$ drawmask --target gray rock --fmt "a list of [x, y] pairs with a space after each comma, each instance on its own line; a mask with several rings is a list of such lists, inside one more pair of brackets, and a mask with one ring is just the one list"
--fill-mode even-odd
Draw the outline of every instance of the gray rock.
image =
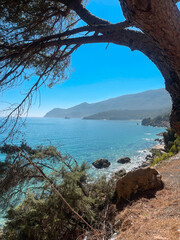
[[102, 168], [106, 168], [110, 166], [112, 164], [106, 159], [99, 159], [92, 163], [92, 165], [96, 168], [101, 169]]
[[146, 160], [150, 160], [154, 157], [153, 156], [149, 154], [145, 157]]
[[164, 132], [160, 132], [162, 133], [155, 134], [158, 136], [163, 136]]
[[119, 163], [124, 164], [132, 162], [130, 161], [132, 160], [128, 157], [123, 157], [118, 160], [116, 161]]
[[149, 166], [148, 161], [144, 162], [140, 165], [140, 168], [143, 168]]
[[126, 170], [123, 168], [119, 170], [120, 171], [115, 172], [115, 176], [120, 177], [122, 177], [126, 175]]
[[153, 141], [155, 141], [160, 142], [158, 143], [163, 144], [164, 141], [162, 140], [164, 139], [158, 138]]

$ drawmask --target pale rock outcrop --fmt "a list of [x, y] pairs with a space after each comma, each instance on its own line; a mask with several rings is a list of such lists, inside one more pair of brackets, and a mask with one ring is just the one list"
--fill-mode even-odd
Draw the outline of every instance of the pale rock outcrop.
[[139, 193], [149, 190], [155, 190], [162, 189], [163, 187], [163, 183], [161, 179], [161, 176], [156, 169], [149, 167], [145, 168], [141, 168], [134, 171], [129, 172], [123, 177], [118, 180], [116, 185], [117, 203], [118, 204], [119, 204], [124, 201], [129, 200], [136, 194]]

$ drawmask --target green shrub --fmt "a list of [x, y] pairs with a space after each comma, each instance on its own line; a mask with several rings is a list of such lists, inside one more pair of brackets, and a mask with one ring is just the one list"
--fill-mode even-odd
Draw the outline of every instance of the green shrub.
[[162, 156], [162, 152], [158, 149], [151, 149], [151, 151], [150, 151], [152, 154], [153, 158], [156, 157], [161, 157]]
[[152, 165], [153, 166], [161, 162], [162, 161], [167, 159], [173, 156], [174, 154], [171, 152], [167, 153], [165, 153], [160, 157], [158, 157], [154, 158]]
[[172, 152], [173, 154], [177, 154], [178, 152], [178, 148], [175, 144], [171, 147], [170, 152]]
[[[114, 180], [108, 180], [105, 176], [96, 180], [91, 179], [88, 173], [89, 166], [83, 163], [80, 167], [74, 158], [68, 155], [62, 156], [60, 152], [53, 146], [39, 146], [33, 149], [23, 142], [19, 147], [17, 146], [5, 145], [0, 148], [0, 152], [6, 155], [6, 161], [0, 164], [0, 206], [4, 207], [4, 211], [10, 205], [12, 205], [6, 215], [7, 221], [3, 230], [3, 240], [59, 240], [63, 239], [74, 240], [85, 231], [89, 230], [84, 222], [78, 218], [76, 214], [70, 210], [62, 199], [49, 185], [41, 175], [45, 176], [49, 181], [54, 184], [59, 191], [70, 206], [90, 224], [96, 228], [103, 229], [104, 234], [107, 229], [107, 236], [112, 233], [112, 227], [109, 223], [109, 218], [113, 216], [113, 209], [111, 202], [114, 192]], [[17, 207], [17, 201], [22, 201], [22, 192], [26, 194], [26, 198]], [[28, 159], [30, 159], [38, 168], [33, 168]]]
[[162, 152], [158, 150], [153, 149], [152, 152], [151, 150], [154, 159], [152, 164], [153, 166], [161, 162], [162, 161], [167, 159], [178, 153], [180, 150], [180, 137], [171, 129], [167, 129], [167, 132], [163, 133], [163, 136], [165, 145], [165, 149], [167, 153], [162, 154]]
[[167, 129], [167, 132], [164, 132], [163, 135], [165, 147], [165, 150], [168, 152], [174, 144], [174, 142], [176, 139], [175, 132], [171, 129]]
[[[65, 204], [59, 196], [54, 190], [51, 190], [48, 195], [43, 193], [40, 197], [30, 194], [28, 194], [26, 199], [18, 206], [14, 208], [10, 208], [6, 217], [8, 220], [4, 228], [4, 233], [3, 240], [59, 240], [64, 239], [73, 240], [77, 238], [87, 227]], [[113, 180], [107, 180], [104, 176], [93, 182], [91, 181], [87, 172], [87, 165], [83, 164], [82, 166], [73, 168], [72, 172], [67, 171], [64, 169], [62, 182], [57, 187], [60, 192], [73, 209], [77, 212], [91, 225], [97, 227], [99, 223], [102, 223], [104, 216], [108, 216], [109, 207], [114, 191], [114, 184]]]

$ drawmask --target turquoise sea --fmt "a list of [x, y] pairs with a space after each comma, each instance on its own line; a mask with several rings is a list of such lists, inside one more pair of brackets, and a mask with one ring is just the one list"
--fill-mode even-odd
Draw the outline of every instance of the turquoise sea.
[[90, 171], [95, 175], [104, 174], [102, 173], [108, 174], [122, 168], [122, 165], [117, 163], [118, 159], [124, 156], [127, 156], [131, 158], [131, 163], [123, 165], [127, 170], [129, 170], [139, 165], [145, 158], [147, 154], [147, 150], [158, 142], [153, 141], [157, 138], [156, 134], [164, 131], [164, 128], [156, 128], [148, 126], [142, 126], [140, 121], [119, 121], [93, 120], [44, 118], [28, 118], [25, 126], [21, 130], [23, 138], [30, 146], [36, 146], [41, 144], [46, 145], [52, 144], [59, 148], [64, 153], [68, 153], [74, 157], [79, 163], [86, 161], [91, 165], [92, 162], [100, 158], [106, 158], [111, 162], [111, 166], [107, 169], [102, 170], [98, 170], [92, 167]]
[[[42, 144], [45, 145], [53, 144], [54, 145], [65, 154], [68, 153], [76, 159], [78, 163], [85, 161], [89, 163], [91, 167], [89, 172], [94, 176], [105, 174], [109, 176], [114, 172], [123, 167], [127, 170], [130, 170], [139, 165], [144, 161], [149, 149], [156, 144], [155, 139], [158, 138], [156, 134], [166, 130], [163, 128], [156, 128], [148, 126], [141, 126], [141, 121], [136, 120], [130, 121], [118, 121], [92, 120], [70, 119], [33, 118], [28, 118], [25, 125], [21, 130], [21, 134], [19, 137], [19, 141], [21, 140], [21, 136], [30, 146], [34, 147]], [[96, 169], [90, 164], [94, 161], [100, 158], [107, 158], [111, 163], [109, 168], [100, 170]], [[131, 158], [131, 163], [122, 165], [117, 163], [117, 160], [123, 156], [127, 156]], [[3, 224], [4, 220], [0, 215], [0, 226]], [[2, 154], [0, 159], [3, 159]], [[18, 140], [15, 140], [17, 144]]]

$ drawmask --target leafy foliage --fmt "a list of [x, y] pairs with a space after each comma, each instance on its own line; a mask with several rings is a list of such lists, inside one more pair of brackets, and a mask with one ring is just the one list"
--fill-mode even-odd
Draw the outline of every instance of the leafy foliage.
[[164, 142], [165, 146], [165, 149], [166, 153], [162, 153], [161, 151], [157, 150], [153, 153], [154, 155], [154, 157], [152, 165], [155, 165], [161, 162], [162, 161], [167, 159], [178, 153], [180, 150], [180, 136], [179, 136], [171, 129], [167, 129], [167, 131], [163, 133]]
[[25, 195], [27, 191], [38, 189], [39, 193], [45, 191], [46, 182], [44, 181], [42, 177], [39, 173], [27, 160], [28, 157], [32, 162], [36, 164], [41, 171], [45, 171], [47, 176], [56, 182], [62, 178], [63, 171], [65, 167], [68, 171], [72, 171], [72, 168], [77, 165], [76, 161], [72, 157], [68, 155], [62, 156], [60, 152], [53, 146], [49, 146], [45, 147], [41, 146], [34, 148], [29, 147], [26, 143], [22, 142], [20, 146], [11, 145], [5, 144], [0, 148], [0, 152], [7, 155], [5, 161], [0, 163], [0, 203], [1, 207], [7, 207], [8, 204], [16, 204], [20, 196]]
[[[64, 202], [57, 194], [54, 189], [50, 189], [48, 185], [28, 163], [26, 158], [21, 154], [20, 159], [14, 161], [14, 157], [23, 149], [29, 157], [46, 175], [50, 181], [54, 183], [61, 194], [75, 211], [79, 214], [91, 225], [99, 229], [104, 229], [105, 236], [110, 236], [112, 232], [112, 227], [110, 223], [112, 219], [115, 210], [111, 205], [114, 192], [114, 183], [115, 179], [107, 180], [105, 176], [95, 180], [91, 179], [88, 173], [89, 166], [84, 163], [80, 166], [68, 156], [63, 157], [57, 149], [53, 146], [45, 147], [40, 146], [34, 149], [30, 148], [26, 143], [22, 143], [20, 147], [8, 145], [7, 144], [0, 148], [1, 152], [6, 153], [9, 164], [4, 171], [4, 165], [0, 166], [1, 172], [1, 187], [2, 191], [1, 195], [5, 200], [5, 195], [11, 195], [13, 191], [16, 198], [14, 206], [9, 209], [6, 216], [7, 220], [4, 230], [3, 238], [6, 240], [25, 240], [64, 239], [75, 239], [80, 235], [89, 230], [85, 224], [70, 210]], [[16, 188], [19, 188], [28, 190], [25, 195], [26, 197], [22, 203], [22, 194], [20, 204], [17, 206], [17, 195]], [[8, 176], [11, 169], [18, 169], [14, 164], [15, 162], [20, 170], [15, 173], [11, 180]], [[4, 182], [7, 177], [9, 184], [6, 188]], [[31, 187], [29, 188], [28, 180], [31, 179]], [[51, 166], [51, 171], [48, 173], [48, 166]], [[56, 168], [55, 170], [52, 164], [55, 164]]]
[[175, 139], [176, 141], [177, 136], [173, 130], [171, 129], [167, 129], [167, 132], [164, 132], [163, 135], [165, 146], [165, 150], [168, 151], [169, 151], [174, 144]]
[[4, 103], [4, 109], [0, 109], [0, 114], [2, 118], [0, 121], [0, 133], [4, 133], [8, 132], [8, 136], [5, 136], [5, 143], [6, 138], [13, 137], [18, 131], [24, 122], [18, 121], [21, 116], [26, 116], [27, 113], [32, 103], [34, 95], [38, 93], [38, 89], [43, 86], [47, 86], [51, 88], [54, 84], [60, 83], [68, 78], [70, 73], [70, 66], [71, 60], [70, 56], [73, 51], [77, 49], [77, 46], [73, 44], [69, 44], [63, 45], [59, 43], [60, 39], [62, 41], [68, 38], [67, 35], [61, 36], [62, 33], [71, 30], [76, 24], [77, 18], [77, 14], [64, 4], [67, 1], [49, 0], [31, 0], [33, 1], [25, 0], [26, 1], [20, 0], [13, 1], [7, 0], [2, 0], [0, 3], [0, 90], [3, 92], [18, 86], [19, 91], [23, 85], [23, 94], [20, 99], [19, 103]]
[[[5, 228], [5, 239], [71, 239], [75, 239], [77, 227], [79, 225], [79, 221], [56, 194], [52, 190], [49, 195], [43, 194], [40, 198], [36, 199], [30, 195], [17, 208], [9, 210], [7, 216], [9, 220]], [[77, 182], [81, 180], [81, 184], [85, 184], [84, 172], [82, 169], [78, 169], [71, 174], [64, 172], [63, 177], [64, 181], [57, 187], [63, 195], [69, 202], [69, 204], [83, 216], [90, 219], [93, 219], [93, 215], [89, 208], [91, 203], [91, 199], [85, 196], [79, 186], [77, 186]]]
[[161, 162], [162, 161], [167, 159], [173, 156], [174, 154], [172, 152], [168, 152], [170, 153], [165, 153], [160, 155], [162, 156], [154, 158], [152, 165], [154, 166], [155, 165]]
[[[73, 214], [56, 194], [52, 190], [49, 195], [43, 195], [38, 199], [29, 194], [22, 204], [15, 208], [11, 208], [8, 212], [6, 216], [8, 220], [4, 229], [4, 239], [12, 240], [16, 239], [21, 240], [27, 239], [31, 240], [34, 239], [38, 240], [45, 239], [70, 239], [75, 239], [88, 228]], [[81, 167], [72, 173], [64, 174], [62, 183], [57, 187], [74, 210], [78, 212], [88, 223], [101, 229], [104, 222], [106, 232], [109, 228], [109, 220], [112, 219], [113, 215], [109, 218], [109, 216], [112, 211], [109, 206], [113, 189], [109, 182], [104, 178], [97, 181], [92, 184], [88, 184], [83, 180], [87, 177]], [[78, 183], [80, 182], [85, 189], [86, 195]]]
[[[12, 81], [17, 80], [18, 74], [28, 79], [28, 73], [23, 71], [26, 69], [35, 70], [35, 75], [41, 77], [42, 73], [45, 80], [48, 75], [48, 84], [52, 84], [55, 80], [65, 79], [66, 73], [66, 69], [70, 62], [69, 56], [62, 58], [63, 49], [60, 50], [58, 46], [53, 46], [52, 44], [49, 46], [38, 46], [38, 39], [44, 38], [48, 36], [60, 33], [66, 29], [76, 18], [76, 14], [66, 8], [67, 7], [58, 1], [40, 0], [27, 1], [17, 0], [16, 1], [2, 0], [0, 6], [0, 34], [1, 38], [0, 47], [0, 56], [5, 56], [7, 53], [12, 55], [9, 65], [9, 60], [5, 61], [1, 66], [5, 75], [1, 79], [1, 87], [5, 86], [6, 87], [12, 87], [12, 84], [18, 84]], [[30, 48], [30, 51], [26, 49], [26, 53], [24, 52], [26, 47]], [[24, 49], [20, 47], [23, 41]], [[14, 59], [12, 54], [18, 54]], [[36, 45], [30, 44], [35, 40]], [[51, 75], [48, 74], [49, 69], [51, 71]]]

